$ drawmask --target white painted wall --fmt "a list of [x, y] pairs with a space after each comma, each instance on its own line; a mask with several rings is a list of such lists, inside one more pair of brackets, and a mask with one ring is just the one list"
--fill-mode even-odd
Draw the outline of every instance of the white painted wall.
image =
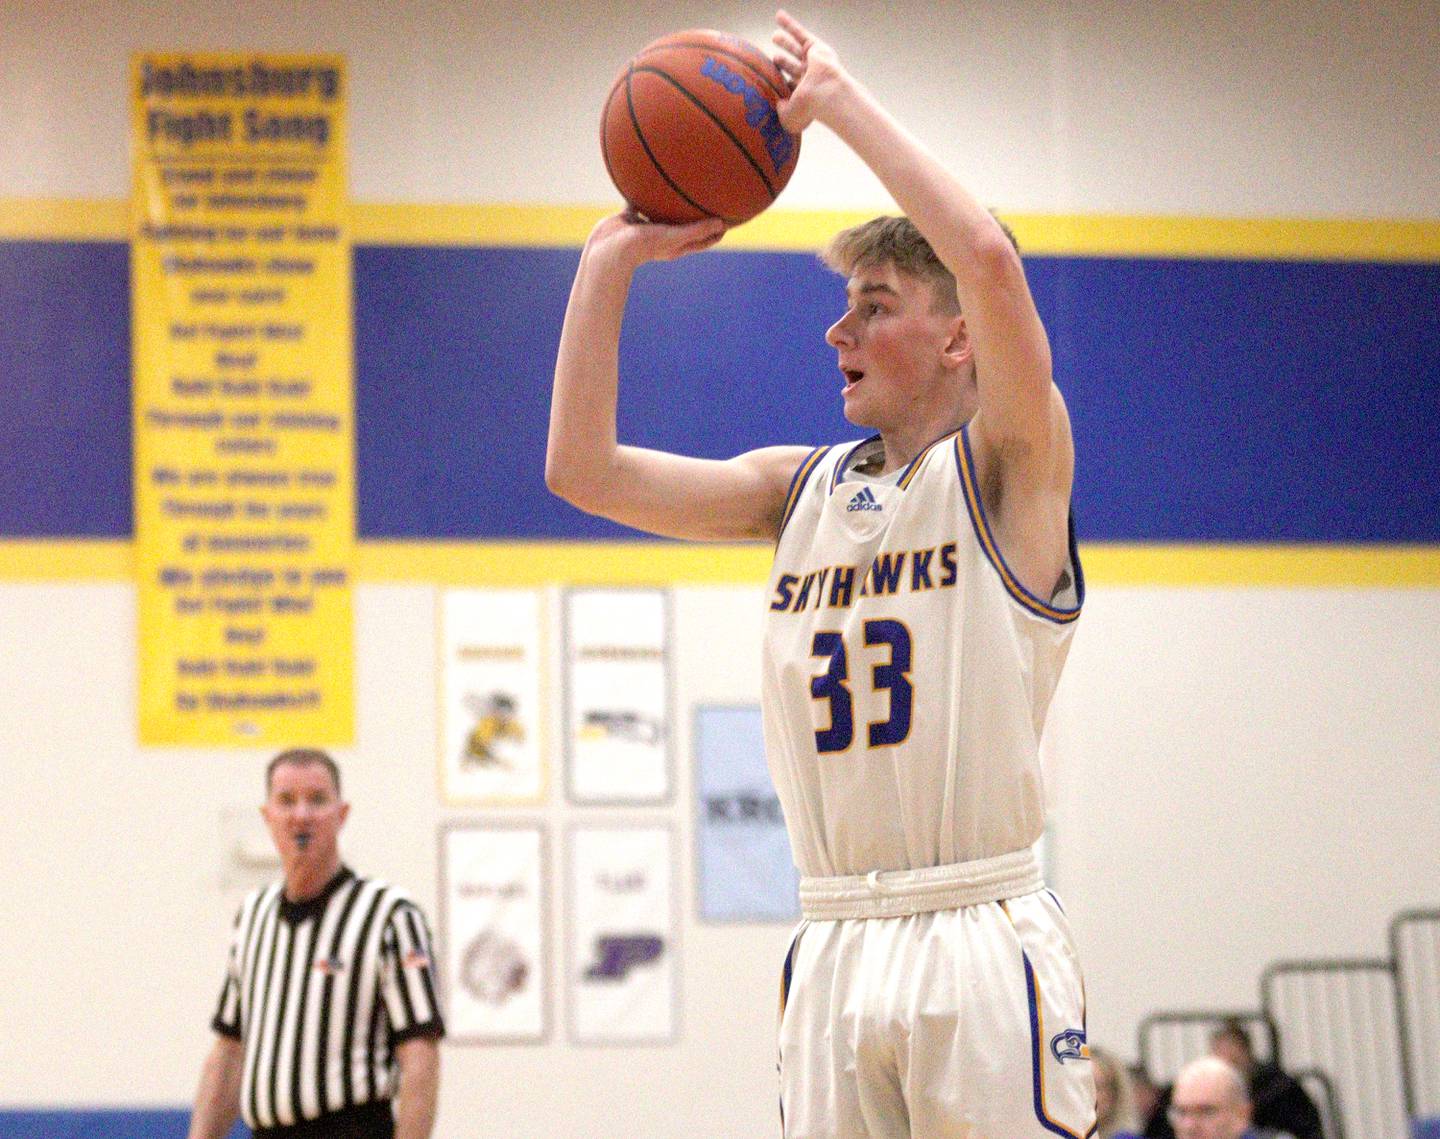
[[[1440, 24], [1430, 0], [1353, 4], [1338, 0], [1205, 0], [1194, 4], [1131, 0], [976, 2], [897, 0], [883, 4], [832, 1], [795, 7], [892, 108], [997, 207], [1023, 211], [1434, 218], [1440, 211]], [[120, 197], [128, 193], [127, 59], [132, 51], [176, 49], [340, 51], [351, 61], [351, 190], [357, 200], [391, 202], [602, 202], [614, 200], [599, 157], [598, 124], [602, 98], [624, 61], [651, 38], [686, 27], [716, 27], [766, 41], [772, 10], [762, 4], [596, 0], [414, 0], [382, 4], [264, 0], [237, 6], [217, 0], [156, 4], [143, 0], [3, 0], [0, 7], [0, 196]], [[782, 206], [847, 208], [885, 202], [878, 185], [828, 137], [814, 133]]]
[[[1440, 591], [1099, 589], [1092, 591], [1056, 707], [1048, 778], [1054, 803], [1055, 884], [1072, 916], [1088, 973], [1091, 1038], [1130, 1052], [1138, 1019], [1155, 1008], [1255, 1005], [1259, 970], [1274, 957], [1383, 953], [1385, 924], [1397, 909], [1440, 898], [1435, 852], [1440, 846], [1440, 652], [1432, 632], [1440, 618]], [[0, 831], [0, 953], [8, 978], [0, 990], [0, 1064], [6, 1104], [183, 1103], [191, 1092], [220, 975], [227, 925], [241, 891], [227, 867], [228, 816], [257, 807], [265, 754], [135, 747], [134, 594], [127, 585], [0, 585], [0, 723], [10, 823]], [[757, 700], [761, 590], [687, 587], [676, 594], [678, 790], [675, 808], [625, 812], [551, 805], [516, 815], [543, 820], [557, 842], [566, 821], [637, 817], [675, 820], [680, 837], [682, 1039], [673, 1047], [582, 1049], [565, 1043], [563, 992], [553, 993], [557, 1030], [547, 1045], [446, 1048], [441, 1136], [582, 1135], [614, 1114], [621, 1085], [630, 1136], [755, 1135], [774, 1133], [774, 995], [789, 930], [781, 926], [706, 926], [696, 923], [689, 730], [694, 704]], [[403, 882], [436, 914], [436, 827], [469, 814], [441, 806], [436, 785], [435, 591], [429, 586], [366, 585], [357, 592], [359, 743], [340, 753], [353, 812], [344, 843], [353, 865]], [[560, 907], [553, 909], [552, 945], [563, 945]]]
[[[1111, 589], [1094, 587], [1056, 710], [1053, 772], [1057, 877], [1088, 963], [1092, 1038], [1129, 1052], [1137, 1020], [1153, 1007], [1254, 1003], [1258, 971], [1274, 956], [1382, 952], [1384, 924], [1397, 907], [1440, 901], [1439, 592]], [[924, 4], [909, 2], [801, 9], [886, 100], [999, 207], [1039, 211], [1440, 218], [1440, 26], [1429, 4], [1074, 3]], [[8, 1104], [184, 1103], [194, 1087], [238, 884], [225, 880], [225, 821], [258, 805], [263, 754], [136, 748], [134, 594], [122, 584], [0, 585], [0, 764], [9, 808], [0, 835], [0, 1102]], [[608, 202], [595, 134], [600, 98], [626, 55], [658, 33], [703, 24], [763, 37], [768, 11], [731, 4], [169, 4], [0, 1], [0, 197], [123, 197], [127, 192], [126, 56], [134, 49], [342, 50], [351, 60], [352, 196], [371, 202]], [[557, 1039], [544, 1047], [447, 1049], [440, 1135], [457, 1137], [602, 1134], [621, 1113], [633, 1138], [774, 1134], [773, 1007], [785, 928], [695, 926], [687, 749], [677, 800], [684, 910], [683, 1038], [674, 1048], [574, 1049]], [[341, 756], [354, 809], [345, 844], [356, 866], [403, 881], [435, 914], [436, 826], [461, 814], [439, 806], [435, 773], [434, 593], [428, 587], [363, 585], [356, 598], [360, 742]], [[756, 698], [759, 593], [685, 589], [678, 596], [680, 729], [693, 702]], [[879, 189], [822, 135], [815, 136], [783, 205], [827, 207], [876, 205]], [[718, 636], [735, 647], [722, 673], [709, 647]]]
[[1437, 591], [1102, 589], [1092, 592], [1063, 682], [1058, 728], [1062, 767], [1053, 781], [1057, 803], [1058, 879], [1086, 956], [1093, 1039], [1132, 1050], [1137, 1021], [1155, 1008], [1258, 1007], [1257, 975], [1274, 958], [1388, 954], [1385, 925], [1398, 909], [1440, 899], [1440, 701], [1440, 647], [1434, 634], [1440, 603]]

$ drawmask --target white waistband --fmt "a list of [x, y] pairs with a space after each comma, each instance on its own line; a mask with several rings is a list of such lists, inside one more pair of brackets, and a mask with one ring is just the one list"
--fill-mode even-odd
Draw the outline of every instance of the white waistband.
[[1032, 850], [1027, 849], [992, 858], [914, 870], [876, 871], [865, 875], [801, 878], [799, 895], [803, 917], [811, 920], [898, 917], [1000, 901], [1031, 893], [1044, 887], [1043, 876]]

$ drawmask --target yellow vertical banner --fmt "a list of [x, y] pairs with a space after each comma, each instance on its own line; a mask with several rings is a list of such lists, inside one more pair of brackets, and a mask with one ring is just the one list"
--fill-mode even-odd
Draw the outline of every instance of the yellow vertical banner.
[[131, 66], [133, 180], [131, 238], [135, 543], [139, 604], [139, 730], [141, 744], [277, 746], [350, 743], [354, 728], [352, 596], [355, 564], [351, 254], [346, 211], [346, 73], [340, 57], [177, 52], [137, 54]]

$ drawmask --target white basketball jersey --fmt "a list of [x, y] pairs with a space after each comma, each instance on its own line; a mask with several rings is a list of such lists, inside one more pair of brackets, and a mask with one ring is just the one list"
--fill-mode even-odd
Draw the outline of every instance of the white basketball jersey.
[[849, 473], [880, 449], [880, 439], [812, 451], [792, 481], [771, 575], [762, 678], [764, 727], [769, 765], [788, 826], [795, 862], [803, 876], [824, 877], [937, 866], [993, 857], [1029, 847], [1041, 836], [1044, 816], [1037, 744], [1083, 600], [1083, 582], [1072, 530], [1065, 586], [1051, 599], [1035, 598], [1012, 576], [993, 539], [979, 497], [967, 432], [963, 430], [922, 451], [893, 485], [855, 478]]

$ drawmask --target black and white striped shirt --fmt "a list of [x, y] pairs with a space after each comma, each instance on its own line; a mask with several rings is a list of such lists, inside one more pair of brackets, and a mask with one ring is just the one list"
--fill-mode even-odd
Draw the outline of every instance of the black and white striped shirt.
[[286, 1126], [394, 1096], [397, 1083], [395, 1045], [415, 1035], [444, 1035], [429, 932], [421, 911], [402, 891], [382, 881], [360, 878], [344, 867], [317, 897], [298, 904], [285, 900], [280, 882], [249, 894], [236, 917], [226, 978], [212, 1028], [245, 1044], [240, 1111], [250, 1128]]

